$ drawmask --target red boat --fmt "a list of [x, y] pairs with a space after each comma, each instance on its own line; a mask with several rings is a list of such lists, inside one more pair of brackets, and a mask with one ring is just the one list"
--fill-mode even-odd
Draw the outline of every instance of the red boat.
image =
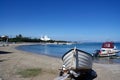
[[115, 45], [114, 42], [104, 42], [102, 45], [102, 47], [99, 51], [99, 56], [115, 56], [116, 54], [116, 53], [120, 52], [120, 50], [117, 50]]

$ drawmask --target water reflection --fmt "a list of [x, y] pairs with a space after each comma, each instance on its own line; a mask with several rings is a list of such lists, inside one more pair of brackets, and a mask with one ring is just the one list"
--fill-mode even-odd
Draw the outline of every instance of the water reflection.
[[115, 58], [109, 57], [96, 57], [98, 58], [94, 58], [94, 62], [96, 63], [109, 64], [114, 64], [119, 63], [120, 65], [120, 57], [113, 57]]

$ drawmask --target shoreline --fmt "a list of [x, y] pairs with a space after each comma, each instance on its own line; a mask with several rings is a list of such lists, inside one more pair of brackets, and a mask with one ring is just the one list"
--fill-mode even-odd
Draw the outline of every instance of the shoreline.
[[[17, 46], [16, 45], [15, 49], [20, 51], [24, 51], [24, 52], [33, 54], [46, 56], [53, 58], [57, 58], [62, 60], [61, 57], [49, 55], [45, 54], [32, 52], [20, 49], [16, 48], [20, 46]], [[19, 45], [21, 46], [23, 45]]]
[[[109, 57], [102, 57], [100, 58], [94, 58], [94, 62], [93, 60], [94, 63], [98, 63], [101, 64], [99, 63], [104, 64], [120, 64], [120, 57], [118, 58], [109, 59], [111, 58]], [[23, 47], [26, 45], [22, 45], [15, 47], [15, 49], [27, 52], [32, 53], [39, 55], [42, 55], [55, 58], [58, 58], [62, 60], [61, 58], [63, 57], [53, 55], [52, 53], [52, 55], [48, 53], [49, 54], [47, 54], [40, 52], [33, 51], [28, 49], [28, 48], [24, 50], [25, 49], [20, 46], [24, 46]], [[25, 44], [29, 46], [30, 44], [30, 46], [35, 45], [44, 45], [40, 43], [26, 43]], [[66, 53], [66, 52], [65, 51], [65, 53]], [[23, 44], [24, 44], [24, 43], [23, 43]]]
[[[54, 78], [58, 77], [59, 73], [59, 70], [57, 69], [61, 68], [62, 64], [62, 60], [59, 58], [52, 57], [44, 55], [31, 53], [29, 52], [27, 52], [15, 49], [15, 47], [22, 45], [29, 45], [32, 43], [21, 43], [23, 44], [19, 43], [21, 44], [11, 44], [8, 46], [4, 47], [0, 47], [0, 52], [1, 50], [0, 55], [0, 78], [3, 78], [5, 80], [54, 80]], [[95, 79], [93, 80], [119, 80], [120, 74], [120, 64], [105, 64], [93, 63], [93, 71], [94, 69], [97, 73], [98, 77]], [[29, 78], [24, 78], [17, 74], [15, 73], [20, 70], [26, 69], [28, 68], [40, 68], [42, 69], [42, 73], [35, 77]], [[32, 44], [34, 44], [33, 42]]]
[[[3, 52], [1, 55], [1, 52], [0, 53], [0, 78], [3, 78], [5, 80], [41, 80], [39, 79], [48, 80], [52, 80], [56, 77], [58, 76], [58, 71], [60, 70], [57, 70], [61, 67], [62, 61], [60, 59], [47, 56], [43, 55], [40, 55], [32, 53], [19, 50], [16, 50], [15, 47], [22, 45], [30, 45], [30, 43], [25, 43], [21, 44], [12, 44], [8, 46], [4, 47], [0, 47], [0, 51], [1, 51]], [[19, 71], [20, 70], [27, 69], [29, 68], [41, 68], [42, 70], [42, 74], [40, 74], [37, 76], [33, 78], [23, 78], [19, 75], [18, 75], [15, 73]], [[49, 77], [46, 77], [47, 76]]]

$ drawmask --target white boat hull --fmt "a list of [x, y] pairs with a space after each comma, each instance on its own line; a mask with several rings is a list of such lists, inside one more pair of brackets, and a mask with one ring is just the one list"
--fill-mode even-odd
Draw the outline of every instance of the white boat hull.
[[111, 49], [106, 48], [105, 50], [105, 48], [101, 48], [99, 55], [100, 56], [114, 56], [119, 52], [120, 52], [119, 50]]
[[116, 53], [111, 53], [113, 54], [101, 54], [98, 56], [103, 57], [107, 57], [112, 56], [116, 56]]
[[64, 64], [67, 69], [92, 69], [92, 55], [86, 52], [76, 49], [72, 49], [69, 51], [64, 55], [63, 54], [62, 60], [63, 58], [63, 66]]
[[116, 56], [117, 53], [120, 52], [120, 50], [117, 50], [115, 44], [114, 46], [114, 42], [104, 42], [102, 45], [102, 46], [99, 52], [99, 56], [109, 56], [107, 57], [112, 56]]

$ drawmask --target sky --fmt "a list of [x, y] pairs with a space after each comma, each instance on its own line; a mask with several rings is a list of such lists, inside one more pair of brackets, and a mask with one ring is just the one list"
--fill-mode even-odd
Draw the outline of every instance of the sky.
[[10, 37], [14, 37], [15, 35], [22, 34], [23, 36], [32, 37], [40, 37], [46, 35], [53, 39], [57, 40], [86, 41], [105, 41], [109, 40], [114, 41], [120, 41], [120, 0], [0, 0], [0, 35], [9, 35]]

